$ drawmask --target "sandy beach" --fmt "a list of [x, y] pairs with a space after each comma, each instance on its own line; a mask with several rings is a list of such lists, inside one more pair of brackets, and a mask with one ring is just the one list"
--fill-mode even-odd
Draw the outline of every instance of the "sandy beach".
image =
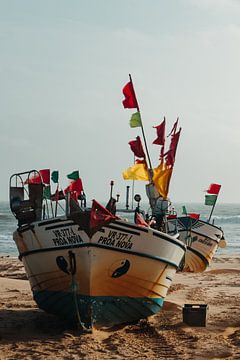
[[[240, 257], [217, 256], [208, 270], [200, 274], [177, 273], [173, 284], [167, 297], [162, 312], [134, 325], [120, 326], [114, 329], [102, 330], [95, 330], [91, 333], [81, 333], [80, 331], [67, 328], [65, 324], [54, 317], [39, 310], [32, 299], [30, 287], [21, 262], [17, 258], [0, 257], [0, 359], [136, 359], [240, 359]], [[183, 323], [182, 306], [187, 303], [194, 304], [208, 304], [207, 323], [206, 327], [194, 327]]]

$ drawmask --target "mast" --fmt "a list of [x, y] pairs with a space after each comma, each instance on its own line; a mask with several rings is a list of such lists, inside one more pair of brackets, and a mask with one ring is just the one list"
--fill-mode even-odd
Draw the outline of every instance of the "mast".
[[218, 194], [215, 199], [215, 201], [213, 205], [208, 219], [207, 222], [210, 223], [211, 218], [215, 207], [217, 202]]
[[[212, 205], [212, 208], [208, 219], [207, 222], [210, 222], [214, 209], [216, 205], [219, 193], [221, 186], [222, 185], [217, 184], [213, 183], [215, 184], [210, 184], [210, 185], [207, 191], [207, 195], [205, 195], [205, 205]], [[214, 196], [214, 201], [211, 201], [211, 198], [212, 200]]]
[[[137, 101], [136, 100], [137, 106], [137, 110], [139, 113], [141, 121], [141, 126], [142, 134], [144, 141], [146, 151], [149, 164], [150, 174], [150, 181], [151, 179], [150, 183], [152, 181], [153, 171], [153, 170], [149, 153], [147, 145], [146, 138], [143, 126], [140, 110], [139, 106]], [[134, 92], [135, 98], [136, 99], [135, 91], [134, 88], [132, 79], [131, 74], [129, 74], [130, 82], [132, 83], [132, 87]]]

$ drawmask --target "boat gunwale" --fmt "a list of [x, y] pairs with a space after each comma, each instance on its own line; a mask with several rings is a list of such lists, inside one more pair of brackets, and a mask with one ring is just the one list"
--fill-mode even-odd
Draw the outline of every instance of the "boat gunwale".
[[[99, 248], [106, 249], [110, 251], [114, 251], [142, 257], [154, 260], [163, 262], [169, 265], [174, 266], [177, 270], [179, 266], [179, 265], [164, 258], [159, 257], [142, 253], [130, 251], [126, 249], [123, 249], [115, 248], [104, 245], [93, 243], [80, 243], [82, 244], [69, 245], [57, 247], [41, 248], [42, 249], [30, 250], [25, 252], [19, 253], [19, 258], [21, 259], [30, 255], [44, 252], [48, 252], [65, 250], [69, 249], [70, 250], [78, 248], [82, 248], [86, 247], [91, 248], [91, 247], [95, 248]], [[182, 258], [184, 256], [185, 252], [184, 250]]]
[[[215, 225], [201, 219], [195, 219], [197, 223], [198, 222], [202, 222], [203, 224], [208, 225], [217, 229], [221, 231], [224, 237], [224, 233], [221, 227]], [[178, 221], [182, 221], [179, 219], [184, 218], [186, 217], [184, 216], [180, 216], [182, 217], [177, 217], [177, 221], [180, 220]], [[167, 220], [170, 221], [172, 220]], [[174, 218], [173, 220], [175, 220]]]
[[[215, 239], [209, 236], [210, 235], [205, 235], [202, 233], [200, 233], [192, 229], [191, 228], [191, 233], [193, 237], [195, 235], [193, 234], [200, 236], [202, 236], [209, 240], [215, 242], [218, 246], [219, 242], [224, 238], [221, 238]], [[187, 231], [186, 229], [180, 230], [179, 228], [179, 233], [186, 231]]]
[[[130, 232], [129, 230], [125, 230], [122, 227], [130, 228], [139, 231], [139, 234], [135, 234], [141, 237], [141, 233], [147, 233], [151, 235], [155, 236], [172, 243], [177, 245], [183, 249], [185, 251], [186, 251], [186, 247], [184, 243], [173, 235], [168, 234], [149, 227], [138, 226], [134, 224], [128, 223], [122, 220], [121, 221], [117, 220], [118, 221], [114, 221], [107, 225], [101, 226], [103, 227], [97, 231], [99, 231], [103, 230], [105, 228], [117, 228], [117, 226], [115, 225], [122, 226], [117, 230], [121, 230], [126, 232]], [[17, 230], [20, 234], [29, 230], [35, 231], [33, 227], [41, 227], [45, 225], [48, 225], [47, 221], [41, 220], [41, 221], [37, 222], [33, 222], [28, 225], [29, 226], [24, 225], [23, 229], [19, 228]], [[61, 222], [68, 221], [68, 223], [64, 224], [62, 223], [58, 225], [60, 226], [54, 226], [46, 227], [45, 230], [51, 230], [60, 227], [76, 225], [80, 226], [72, 220], [67, 218], [63, 219], [64, 218], [60, 217], [57, 219]], [[80, 229], [80, 231], [84, 231], [84, 229]], [[58, 221], [53, 221], [56, 222]]]

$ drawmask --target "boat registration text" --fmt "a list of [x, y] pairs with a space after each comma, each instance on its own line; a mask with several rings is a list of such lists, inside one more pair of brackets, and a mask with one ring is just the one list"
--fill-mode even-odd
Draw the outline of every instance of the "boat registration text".
[[99, 240], [98, 238], [98, 243], [102, 245], [112, 246], [114, 247], [127, 249], [131, 249], [133, 245], [132, 241], [131, 243], [132, 235], [116, 231], [109, 231], [109, 234], [106, 236], [100, 236]]

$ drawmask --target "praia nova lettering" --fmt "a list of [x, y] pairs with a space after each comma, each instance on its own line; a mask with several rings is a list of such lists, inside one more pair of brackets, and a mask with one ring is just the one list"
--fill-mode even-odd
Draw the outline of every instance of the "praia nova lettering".
[[66, 229], [53, 230], [53, 231], [55, 238], [52, 239], [54, 243], [55, 246], [71, 245], [74, 244], [83, 243], [83, 241], [79, 235], [80, 234], [76, 234], [72, 228], [64, 228]]
[[132, 235], [127, 234], [115, 231], [109, 231], [109, 234], [106, 236], [100, 236], [100, 238], [98, 240], [98, 244], [104, 245], [111, 246], [124, 249], [131, 249], [133, 245], [132, 241], [131, 243]]
[[213, 246], [212, 245], [212, 243], [207, 237], [203, 239], [201, 238], [200, 237], [198, 241], [203, 244], [209, 247]]

